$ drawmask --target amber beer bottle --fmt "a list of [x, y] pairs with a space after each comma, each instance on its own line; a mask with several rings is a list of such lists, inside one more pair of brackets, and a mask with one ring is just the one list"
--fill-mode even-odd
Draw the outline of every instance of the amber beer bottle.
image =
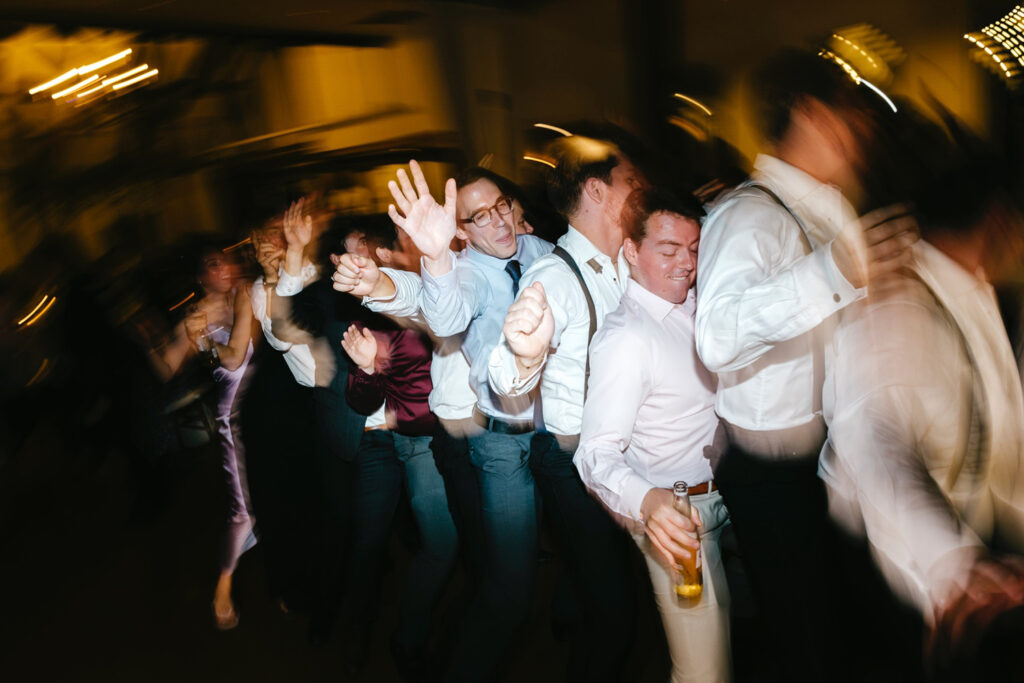
[[[680, 605], [686, 607], [694, 606], [700, 602], [703, 588], [702, 565], [701, 551], [699, 548], [688, 557], [677, 557], [672, 573], [673, 586]], [[691, 504], [688, 493], [688, 486], [684, 481], [674, 483], [674, 508], [687, 518], [691, 518]]]

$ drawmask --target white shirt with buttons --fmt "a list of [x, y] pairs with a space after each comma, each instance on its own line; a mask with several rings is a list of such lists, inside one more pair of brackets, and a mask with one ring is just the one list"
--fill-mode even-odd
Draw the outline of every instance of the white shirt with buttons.
[[[520, 380], [514, 356], [503, 335], [491, 354], [488, 370], [490, 383], [495, 392], [504, 396], [522, 396], [540, 384], [543, 420], [548, 431], [565, 436], [579, 435], [581, 429], [584, 400], [584, 381], [590, 321], [588, 306], [578, 279], [563, 260], [554, 254], [547, 254], [538, 258], [523, 275], [519, 291], [538, 281], [543, 284], [554, 321], [554, 333], [547, 356], [531, 376]], [[608, 314], [617, 308], [629, 278], [629, 266], [620, 250], [615, 264], [581, 233], [569, 225], [568, 232], [556, 242], [573, 257], [580, 269], [595, 304], [598, 329]]]
[[758, 155], [751, 180], [774, 191], [805, 226], [812, 251], [808, 255], [800, 227], [785, 209], [762, 191], [741, 186], [717, 204], [705, 220], [701, 235], [697, 284], [696, 341], [698, 352], [706, 367], [719, 375], [716, 410], [723, 419], [741, 428], [758, 431], [784, 430], [810, 423], [820, 405], [821, 387], [814, 384], [814, 344], [822, 343], [826, 373], [831, 361], [831, 337], [836, 312], [866, 296], [866, 288], [855, 289], [841, 274], [832, 258], [831, 243], [845, 225], [856, 219], [856, 213], [837, 188], [820, 182], [802, 171], [774, 157]]

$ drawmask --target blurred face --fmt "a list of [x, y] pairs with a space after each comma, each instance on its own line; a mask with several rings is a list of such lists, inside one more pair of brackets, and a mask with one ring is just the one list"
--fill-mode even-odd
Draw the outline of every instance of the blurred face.
[[[458, 222], [456, 232], [457, 237], [464, 240], [473, 248], [487, 255], [502, 259], [512, 257], [516, 252], [517, 248], [514, 213], [503, 215], [497, 210], [493, 208], [503, 196], [497, 186], [488, 179], [480, 179], [458, 190], [456, 217]], [[462, 222], [489, 210], [490, 224], [485, 227], [480, 227], [470, 220]]]
[[346, 253], [361, 256], [365, 258], [369, 258], [369, 251], [367, 246], [365, 233], [359, 230], [354, 230], [344, 238], [344, 246]]
[[535, 231], [533, 227], [526, 219], [524, 210], [521, 204], [518, 200], [513, 200], [513, 211], [512, 215], [515, 228], [516, 235], [525, 234], [531, 234]]
[[629, 160], [624, 158], [611, 171], [611, 183], [607, 187], [606, 199], [604, 203], [607, 214], [616, 224], [621, 224], [622, 209], [625, 205], [626, 200], [633, 191], [644, 187], [646, 183], [642, 175]]
[[226, 293], [232, 289], [234, 277], [234, 269], [229, 259], [222, 252], [210, 252], [202, 257], [201, 271], [199, 279], [200, 283], [208, 293]]
[[643, 287], [654, 294], [674, 304], [683, 303], [696, 278], [700, 228], [696, 221], [672, 213], [658, 212], [651, 215], [646, 222], [646, 235], [639, 244], [628, 238], [624, 242], [625, 257], [631, 266], [631, 276]]
[[404, 231], [399, 229], [397, 244], [394, 250], [381, 247], [376, 248], [376, 261], [379, 265], [412, 272], [419, 272], [420, 266], [420, 261], [422, 254]]

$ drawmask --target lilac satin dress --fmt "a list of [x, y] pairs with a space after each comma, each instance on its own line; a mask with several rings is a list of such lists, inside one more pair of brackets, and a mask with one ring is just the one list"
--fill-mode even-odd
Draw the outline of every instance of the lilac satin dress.
[[[219, 390], [216, 419], [224, 473], [228, 490], [229, 512], [225, 533], [221, 545], [220, 570], [232, 573], [240, 556], [255, 544], [256, 539], [253, 533], [254, 524], [245, 473], [243, 444], [240, 439], [235, 401], [242, 379], [253, 353], [253, 346], [250, 340], [243, 363], [233, 372], [219, 366], [212, 371]], [[209, 332], [211, 338], [219, 344], [227, 345], [230, 338], [230, 331], [223, 328], [217, 328]]]

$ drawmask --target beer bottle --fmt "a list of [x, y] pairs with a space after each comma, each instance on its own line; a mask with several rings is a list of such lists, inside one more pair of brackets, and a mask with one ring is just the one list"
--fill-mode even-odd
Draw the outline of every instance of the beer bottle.
[[[701, 550], [692, 551], [689, 557], [675, 557], [675, 565], [671, 571], [674, 590], [680, 606], [691, 607], [699, 603], [701, 598], [703, 586]], [[691, 504], [688, 493], [688, 485], [680, 480], [673, 485], [674, 498], [673, 505], [676, 510], [689, 519], [691, 515]]]

